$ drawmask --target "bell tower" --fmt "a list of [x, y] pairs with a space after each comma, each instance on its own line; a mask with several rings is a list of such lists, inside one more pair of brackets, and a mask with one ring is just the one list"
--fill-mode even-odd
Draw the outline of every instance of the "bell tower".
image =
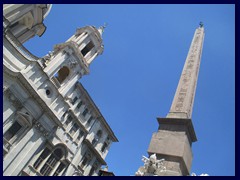
[[60, 93], [64, 96], [66, 95], [68, 89], [69, 89], [84, 75], [89, 74], [89, 67], [92, 62], [98, 55], [102, 54], [103, 50], [102, 34], [104, 30], [105, 26], [103, 26], [97, 29], [96, 27], [92, 26], [85, 26], [87, 27], [80, 28], [76, 30], [76, 33], [65, 42], [60, 44], [55, 45], [53, 52], [51, 52], [42, 59], [42, 62], [44, 66], [44, 71], [49, 77], [58, 89]]

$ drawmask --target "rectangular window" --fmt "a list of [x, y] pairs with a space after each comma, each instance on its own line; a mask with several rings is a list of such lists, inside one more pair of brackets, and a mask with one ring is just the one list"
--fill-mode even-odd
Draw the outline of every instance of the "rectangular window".
[[102, 152], [104, 152], [108, 146], [108, 145], [105, 141], [101, 149]]
[[7, 131], [4, 135], [5, 140], [10, 141], [14, 135], [16, 135], [18, 131], [22, 128], [22, 124], [21, 126], [18, 121], [15, 121], [12, 125]]
[[73, 105], [74, 105], [78, 98], [79, 97], [74, 97], [74, 98], [71, 103]]
[[78, 123], [74, 123], [74, 124], [70, 130], [69, 132], [71, 135], [72, 137], [74, 135], [79, 128], [80, 127], [76, 124]]
[[88, 120], [87, 123], [87, 125], [91, 125], [90, 124], [93, 119], [92, 115]]
[[71, 123], [72, 119], [73, 119], [71, 115], [70, 114], [64, 124], [65, 128], [66, 127]]
[[67, 112], [66, 110], [62, 116], [64, 118], [66, 116]]
[[84, 56], [89, 52], [90, 52], [93, 47], [94, 47], [94, 45], [91, 40], [81, 51], [82, 55]]
[[[16, 116], [17, 120], [15, 120], [8, 130], [3, 134], [3, 146], [4, 154], [3, 152], [4, 158], [6, 154], [10, 152], [10, 151], [13, 146], [13, 144], [20, 140], [23, 136], [27, 129], [29, 125], [27, 121], [23, 121], [22, 116]], [[27, 113], [23, 115], [26, 115], [27, 117], [25, 118], [28, 118], [28, 114]]]
[[88, 109], [87, 107], [83, 112], [82, 115], [85, 117], [89, 110]]
[[92, 145], [95, 146], [97, 141], [95, 138], [92, 140]]
[[82, 101], [78, 103], [77, 107], [79, 110], [82, 104]]
[[80, 130], [76, 140], [74, 140], [78, 143], [80, 141], [81, 137], [85, 136], [84, 135], [84, 132]]

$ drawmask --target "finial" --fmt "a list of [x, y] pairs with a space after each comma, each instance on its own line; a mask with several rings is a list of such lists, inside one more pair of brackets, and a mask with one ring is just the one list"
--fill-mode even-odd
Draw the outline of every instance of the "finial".
[[105, 27], [106, 29], [107, 23], [104, 23], [104, 25], [99, 27], [98, 30], [101, 35], [103, 34]]
[[203, 22], [200, 22], [199, 24], [202, 29], [203, 26]]
[[103, 26], [103, 28], [106, 28], [107, 24], [106, 21]]

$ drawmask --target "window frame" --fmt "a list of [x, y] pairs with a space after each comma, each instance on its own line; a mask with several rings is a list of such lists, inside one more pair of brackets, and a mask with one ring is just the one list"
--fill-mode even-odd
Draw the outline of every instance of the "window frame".
[[[44, 176], [53, 176], [58, 175], [56, 176], [61, 176], [67, 168], [68, 168], [69, 164], [66, 159], [67, 153], [66, 155], [66, 151], [67, 151], [65, 147], [61, 145], [57, 145], [53, 147], [48, 144], [43, 147], [45, 148], [41, 150], [36, 156], [36, 158], [34, 158], [34, 162], [33, 162], [32, 166], [39, 175]], [[48, 149], [49, 152], [48, 153], [43, 160], [42, 158], [39, 164], [39, 162], [38, 161], [38, 165], [35, 167], [36, 162], [39, 160], [46, 149]], [[62, 153], [60, 157], [57, 157], [57, 153], [56, 152], [57, 150], [61, 150]], [[59, 169], [61, 165], [65, 166], [60, 170], [62, 171], [57, 172]]]
[[83, 115], [84, 119], [89, 112], [89, 109], [86, 107], [82, 113], [82, 117]]
[[89, 40], [87, 44], [86, 42], [86, 44], [81, 50], [81, 54], [84, 56], [82, 57], [86, 57], [89, 52], [91, 52], [91, 51], [95, 46], [92, 40], [90, 40], [90, 42]]
[[[11, 148], [19, 142], [30, 129], [32, 126], [32, 117], [27, 111], [23, 109], [24, 110], [18, 111], [17, 111], [13, 117], [13, 118], [9, 123], [11, 124], [7, 127], [9, 128], [3, 133], [3, 158], [10, 152]], [[4, 137], [9, 130], [13, 127], [14, 123], [18, 123], [21, 126], [19, 130], [14, 134], [13, 135], [9, 140]]]

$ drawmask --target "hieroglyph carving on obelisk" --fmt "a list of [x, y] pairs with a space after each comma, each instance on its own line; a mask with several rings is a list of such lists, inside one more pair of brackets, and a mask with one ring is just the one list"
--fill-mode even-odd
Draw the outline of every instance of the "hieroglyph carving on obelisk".
[[191, 118], [192, 111], [195, 94], [197, 82], [200, 63], [201, 59], [202, 49], [204, 37], [204, 28], [200, 23], [200, 27], [196, 29], [187, 57], [181, 76], [179, 82], [170, 110], [169, 115], [168, 113], [167, 117], [178, 118]]

